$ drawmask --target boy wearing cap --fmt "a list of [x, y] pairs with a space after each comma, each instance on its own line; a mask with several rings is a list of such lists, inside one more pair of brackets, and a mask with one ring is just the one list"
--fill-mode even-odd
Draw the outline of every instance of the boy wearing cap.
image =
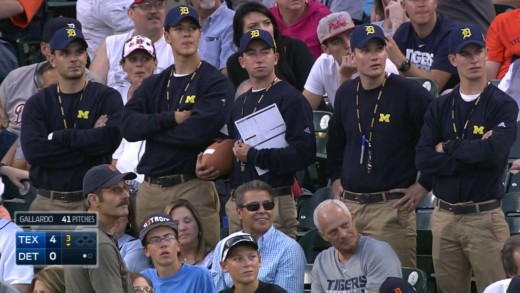
[[82, 181], [86, 171], [93, 166], [110, 162], [111, 156], [120, 142], [118, 113], [123, 105], [118, 92], [102, 84], [87, 81], [85, 77], [85, 69], [87, 58], [86, 50], [87, 46], [81, 31], [75, 28], [66, 27], [58, 30], [51, 39], [49, 61], [57, 70], [59, 77], [58, 84], [45, 88], [29, 99], [24, 107], [22, 131], [20, 139], [25, 156], [31, 165], [30, 174], [31, 183], [38, 189], [38, 193], [30, 208], [35, 211], [82, 210], [84, 195], [82, 191]]
[[[315, 62], [310, 72], [304, 87], [303, 95], [307, 98], [313, 110], [317, 110], [324, 96], [326, 95], [331, 105], [334, 106], [336, 91], [343, 82], [357, 76], [350, 45], [350, 36], [354, 28], [354, 24], [348, 12], [334, 12], [321, 19], [317, 28], [318, 37], [324, 52]], [[399, 74], [393, 63], [387, 59], [385, 66], [385, 72]]]
[[141, 223], [139, 237], [143, 245], [145, 254], [153, 261], [154, 269], [146, 269], [140, 273], [149, 278], [152, 282], [156, 292], [183, 292], [214, 293], [216, 290], [208, 270], [202, 267], [187, 264], [179, 261], [178, 256], [180, 249], [180, 244], [178, 240], [178, 235], [177, 226], [168, 214], [154, 213], [147, 216]]
[[500, 260], [500, 252], [509, 235], [509, 230], [501, 208], [501, 199], [504, 195], [504, 187], [502, 181], [504, 166], [506, 166], [509, 150], [516, 137], [518, 106], [512, 98], [488, 82], [486, 76], [486, 61], [487, 53], [483, 36], [477, 25], [467, 24], [455, 27], [449, 36], [448, 42], [450, 51], [449, 58], [452, 65], [456, 67], [461, 80], [460, 85], [450, 93], [435, 99], [425, 116], [425, 120], [420, 139], [417, 145], [416, 164], [421, 173], [433, 175], [433, 192], [438, 199], [437, 206], [432, 215], [431, 222], [433, 237], [432, 252], [438, 289], [442, 292], [469, 292], [472, 272], [475, 276], [478, 291], [482, 292], [486, 286], [505, 277]]
[[222, 290], [218, 293], [283, 293], [287, 291], [275, 284], [266, 283], [258, 280], [258, 274], [261, 260], [257, 244], [253, 237], [249, 234], [241, 232], [236, 232], [223, 239], [224, 245], [220, 264], [222, 271], [230, 274], [233, 281], [233, 287]]
[[213, 247], [220, 239], [219, 199], [213, 182], [207, 182], [197, 179], [195, 175], [195, 165], [198, 155], [219, 136], [219, 131], [224, 125], [228, 110], [234, 94], [232, 85], [220, 72], [199, 57], [197, 50], [201, 33], [197, 15], [191, 6], [177, 6], [168, 12], [165, 23], [165, 37], [172, 49], [176, 63], [160, 73], [144, 80], [122, 112], [121, 130], [124, 138], [130, 141], [146, 140], [146, 149], [137, 167], [137, 172], [145, 175], [144, 181], [139, 190], [137, 198], [137, 221], [141, 220], [151, 212], [163, 210], [164, 206], [180, 198], [190, 201], [201, 216], [204, 231], [208, 232], [206, 245]]
[[[275, 41], [269, 32], [262, 30], [252, 30], [242, 36], [239, 50], [241, 54], [239, 61], [241, 65], [249, 74], [252, 88], [238, 98], [233, 105], [228, 125], [229, 137], [236, 139], [233, 149], [236, 160], [233, 160], [233, 166], [230, 177], [230, 185], [233, 189], [246, 182], [257, 179], [265, 181], [271, 185], [274, 192], [276, 207], [274, 215], [275, 226], [292, 238], [296, 238], [297, 221], [296, 208], [292, 193], [292, 186], [296, 171], [303, 169], [314, 161], [316, 149], [313, 119], [310, 107], [300, 92], [286, 82], [279, 79], [276, 75], [274, 68], [278, 60]], [[264, 109], [274, 105], [278, 106], [273, 110], [278, 112], [284, 120], [286, 131], [280, 134], [286, 142], [286, 147], [261, 148], [252, 146], [242, 138], [235, 123], [239, 120], [258, 111], [262, 113]], [[233, 197], [225, 206], [231, 233], [239, 230], [241, 225], [237, 215]], [[198, 160], [197, 174], [201, 179], [212, 180], [218, 177], [218, 171], [205, 167]]]
[[384, 67], [387, 56], [384, 33], [379, 26], [369, 24], [355, 27], [350, 40], [359, 77], [344, 83], [337, 91], [333, 117], [329, 123], [329, 139], [327, 149], [330, 176], [335, 197], [343, 199], [356, 219], [359, 233], [389, 243], [396, 252], [403, 266], [415, 267], [416, 237], [416, 222], [414, 209], [430, 188], [431, 181], [423, 175], [417, 180], [417, 170], [414, 164], [415, 148], [423, 121], [423, 116], [433, 96], [417, 82], [392, 74], [385, 73]]
[[86, 202], [87, 210], [91, 212], [97, 212], [99, 217], [98, 248], [99, 255], [97, 268], [81, 267], [65, 267], [65, 283], [67, 292], [122, 292], [126, 293], [130, 292], [132, 287], [128, 271], [123, 258], [120, 254], [117, 244], [117, 240], [111, 231], [120, 217], [129, 215], [129, 195], [125, 185], [124, 180], [134, 179], [137, 176], [133, 173], [121, 173], [111, 165], [105, 164], [93, 167], [86, 172], [83, 181], [83, 191], [86, 197]]

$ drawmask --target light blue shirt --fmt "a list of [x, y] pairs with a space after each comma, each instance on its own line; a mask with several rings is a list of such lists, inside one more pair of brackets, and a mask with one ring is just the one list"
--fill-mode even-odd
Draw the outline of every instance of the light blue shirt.
[[[258, 279], [263, 282], [277, 284], [289, 293], [300, 293], [304, 291], [304, 278], [306, 263], [305, 255], [301, 247], [297, 242], [272, 226], [267, 232], [257, 240], [259, 248], [259, 253], [261, 257], [261, 263], [258, 276]], [[221, 241], [216, 245], [211, 274], [218, 291], [233, 287], [233, 282], [229, 273], [224, 273], [219, 265], [222, 254], [222, 248], [223, 242]]]
[[127, 234], [124, 234], [118, 238], [118, 245], [120, 253], [124, 260], [128, 270], [131, 272], [139, 272], [145, 269], [150, 268], [150, 264], [148, 259], [144, 253], [142, 244], [140, 240], [133, 237]]
[[209, 272], [206, 268], [199, 266], [195, 266], [187, 264], [182, 264], [181, 268], [174, 275], [163, 278], [160, 278], [157, 274], [157, 269], [147, 269], [141, 272], [142, 274], [150, 279], [156, 292], [172, 292], [195, 293], [215, 293], [217, 292], [213, 283]]
[[201, 36], [198, 49], [199, 55], [201, 59], [209, 63], [219, 70], [226, 68], [226, 63], [229, 57], [237, 50], [232, 41], [233, 34], [232, 23], [235, 12], [227, 7], [226, 3], [223, 3], [206, 19], [203, 25]]

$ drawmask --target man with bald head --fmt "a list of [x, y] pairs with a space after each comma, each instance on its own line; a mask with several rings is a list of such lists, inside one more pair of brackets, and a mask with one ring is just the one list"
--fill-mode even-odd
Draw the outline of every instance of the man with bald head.
[[359, 292], [363, 289], [367, 292], [378, 292], [379, 288], [387, 277], [402, 277], [401, 264], [395, 252], [389, 244], [360, 234], [357, 230], [354, 218], [347, 207], [341, 200], [333, 199], [322, 202], [315, 210], [313, 219], [321, 237], [332, 245], [329, 249], [322, 251], [315, 260], [311, 275], [312, 280], [311, 287], [311, 292], [334, 292], [341, 290]]

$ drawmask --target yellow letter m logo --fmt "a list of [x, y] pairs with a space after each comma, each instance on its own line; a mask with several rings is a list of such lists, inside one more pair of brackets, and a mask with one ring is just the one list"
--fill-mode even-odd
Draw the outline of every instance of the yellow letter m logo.
[[473, 128], [473, 134], [478, 134], [483, 135], [484, 133], [484, 126], [482, 126], [474, 125]]
[[379, 119], [379, 123], [380, 122], [390, 123], [390, 116], [392, 115], [388, 114], [380, 113]]
[[186, 98], [186, 103], [195, 103], [196, 95], [187, 95]]
[[90, 117], [88, 117], [89, 115], [89, 111], [78, 110], [78, 113], [77, 118], [82, 119], [87, 119]]

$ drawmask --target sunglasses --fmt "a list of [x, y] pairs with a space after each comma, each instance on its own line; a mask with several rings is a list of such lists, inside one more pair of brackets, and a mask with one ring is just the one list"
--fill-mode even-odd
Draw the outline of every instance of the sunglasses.
[[245, 208], [249, 211], [254, 212], [259, 210], [261, 205], [266, 210], [271, 210], [273, 209], [275, 205], [274, 201], [267, 201], [267, 200], [260, 203], [256, 202], [248, 203], [249, 204], [239, 206], [239, 208]]
[[154, 2], [146, 1], [139, 4], [135, 4], [130, 7], [133, 8], [138, 7], [144, 10], [150, 10], [152, 7], [153, 6], [158, 9], [163, 8], [165, 5], [165, 1], [161, 0]]

